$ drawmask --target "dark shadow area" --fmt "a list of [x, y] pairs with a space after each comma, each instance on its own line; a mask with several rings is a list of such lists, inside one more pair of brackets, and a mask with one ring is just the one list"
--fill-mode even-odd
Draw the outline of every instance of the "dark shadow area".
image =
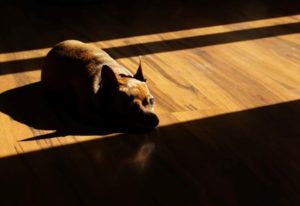
[[31, 71], [38, 70], [41, 68], [42, 62], [44, 57], [40, 57], [42, 58], [34, 58], [22, 60], [16, 60], [5, 62], [0, 62], [0, 75], [11, 74], [15, 73]]
[[[279, 25], [245, 30], [221, 33], [199, 36], [170, 40], [161, 41], [146, 43], [135, 44], [126, 46], [115, 47], [109, 48], [104, 50], [115, 58], [134, 57], [132, 56], [144, 55], [162, 52], [172, 51], [176, 50], [189, 49], [199, 47], [215, 45], [219, 44], [230, 43], [240, 41], [252, 40], [256, 39], [269, 37], [274, 36], [291, 34], [300, 32], [300, 23], [291, 23], [289, 24]], [[6, 74], [34, 70], [39, 69], [43, 58], [32, 58], [34, 59], [19, 60], [1, 63], [0, 64], [0, 74]]]
[[188, 0], [171, 0], [137, 1], [139, 0], [125, 1], [116, 0], [108, 1], [95, 1], [87, 3], [83, 1], [50, 1], [14, 0], [10, 3], [0, 2], [0, 22], [3, 29], [0, 35], [0, 53], [37, 49], [50, 47], [59, 42], [66, 39], [76, 39], [89, 42], [165, 32], [196, 28], [261, 19], [298, 14], [300, 11], [300, 3], [296, 0], [251, 0], [245, 1], [233, 0], [229, 0], [225, 3], [220, 0], [202, 0], [198, 1]]
[[206, 205], [221, 206], [226, 205], [261, 206], [270, 205], [295, 206], [300, 204], [300, 154], [299, 150], [300, 142], [300, 100], [202, 119], [161, 127], [156, 130], [146, 134], [122, 134], [112, 137], [90, 141], [27, 153], [0, 159], [1, 205], [175, 205]]
[[48, 130], [56, 130], [55, 132], [48, 134], [32, 137], [28, 137], [22, 141], [26, 141], [58, 137], [58, 136], [75, 135], [101, 135], [119, 132], [127, 132], [134, 133], [145, 132], [143, 131], [134, 131], [123, 123], [117, 119], [111, 118], [103, 118], [102, 122], [98, 122], [92, 125], [81, 120], [79, 116], [75, 101], [70, 97], [57, 96], [51, 97], [47, 96], [43, 90], [41, 82], [37, 82], [13, 89], [0, 94], [0, 111], [8, 115], [15, 120], [35, 129]]

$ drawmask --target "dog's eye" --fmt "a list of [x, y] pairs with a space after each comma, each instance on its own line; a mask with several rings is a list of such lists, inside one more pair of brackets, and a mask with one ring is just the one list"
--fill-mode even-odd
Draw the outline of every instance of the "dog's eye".
[[153, 99], [155, 98], [150, 98], [149, 101], [150, 104], [153, 105], [155, 100]]
[[145, 100], [144, 98], [142, 102], [143, 106], [149, 105], [147, 104], [153, 105], [154, 103], [154, 98], [150, 98], [149, 101], [146, 97]]

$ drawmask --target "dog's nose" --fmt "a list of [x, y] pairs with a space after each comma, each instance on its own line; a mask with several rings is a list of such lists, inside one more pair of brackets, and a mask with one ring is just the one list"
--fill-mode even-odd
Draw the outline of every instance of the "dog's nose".
[[144, 118], [145, 124], [148, 128], [149, 127], [153, 128], [157, 126], [159, 123], [159, 119], [157, 115], [153, 113], [147, 113], [145, 119]]

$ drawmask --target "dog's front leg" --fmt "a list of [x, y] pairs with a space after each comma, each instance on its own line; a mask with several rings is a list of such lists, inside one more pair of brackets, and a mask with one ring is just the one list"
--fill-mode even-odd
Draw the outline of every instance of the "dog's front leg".
[[101, 121], [101, 119], [96, 109], [95, 101], [94, 100], [93, 85], [91, 84], [87, 84], [87, 82], [84, 83], [86, 84], [75, 82], [78, 83], [73, 85], [76, 92], [76, 96], [77, 102], [80, 118], [83, 122], [90, 124], [94, 124], [100, 121]]

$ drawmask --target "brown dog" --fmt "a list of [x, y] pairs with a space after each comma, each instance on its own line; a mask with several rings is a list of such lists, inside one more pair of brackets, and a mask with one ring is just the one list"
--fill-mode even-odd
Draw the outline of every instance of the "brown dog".
[[54, 46], [47, 55], [43, 64], [41, 77], [42, 83], [47, 91], [64, 94], [74, 94], [81, 114], [84, 119], [96, 121], [101, 118], [110, 116], [116, 119], [120, 119], [140, 128], [152, 128], [157, 126], [159, 121], [157, 116], [154, 112], [154, 99], [146, 85], [141, 66], [141, 61], [138, 69], [135, 75], [119, 64], [106, 53], [102, 50], [94, 46], [86, 44], [76, 40], [66, 40]]

